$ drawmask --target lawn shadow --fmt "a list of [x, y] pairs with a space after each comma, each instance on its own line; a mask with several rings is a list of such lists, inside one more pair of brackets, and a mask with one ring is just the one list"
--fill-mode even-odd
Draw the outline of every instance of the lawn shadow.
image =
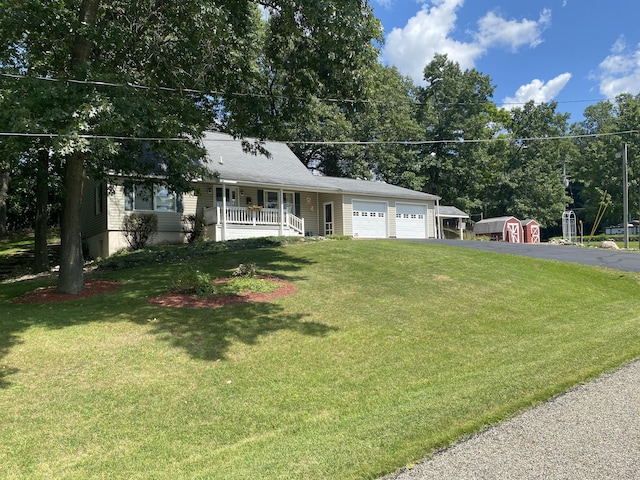
[[286, 314], [279, 304], [256, 302], [213, 308], [187, 308], [183, 309], [167, 308], [151, 320], [152, 332], [174, 347], [182, 349], [194, 358], [211, 361], [224, 360], [230, 347], [235, 343], [240, 342], [247, 345], [255, 345], [260, 338], [279, 331], [286, 330], [309, 336], [322, 337], [338, 329], [316, 322], [304, 321], [305, 314]]
[[148, 299], [171, 289], [176, 273], [185, 268], [202, 268], [215, 276], [223, 276], [240, 263], [252, 261], [256, 263], [261, 273], [274, 274], [290, 281], [302, 278], [296, 273], [313, 261], [289, 255], [285, 249], [260, 248], [255, 250], [225, 252], [195, 259], [179, 260], [175, 263], [142, 266], [114, 271], [96, 272], [121, 281], [123, 285], [114, 292], [91, 298], [81, 298], [59, 303], [43, 304], [18, 304], [13, 301], [28, 292], [52, 282], [44, 279], [24, 280], [8, 284], [0, 284], [0, 308], [4, 314], [0, 318], [0, 390], [11, 386], [10, 377], [19, 373], [18, 369], [3, 363], [3, 359], [22, 341], [22, 333], [35, 326], [56, 330], [89, 323], [127, 321], [140, 325], [151, 325], [151, 332], [171, 345], [183, 349], [195, 358], [210, 360], [224, 359], [230, 346], [236, 341], [251, 345], [258, 342], [259, 337], [281, 330], [290, 330], [304, 335], [323, 336], [332, 330], [325, 325], [304, 321], [304, 314], [287, 314], [282, 306], [275, 303], [249, 303], [210, 309], [181, 309], [152, 307], [147, 304]]

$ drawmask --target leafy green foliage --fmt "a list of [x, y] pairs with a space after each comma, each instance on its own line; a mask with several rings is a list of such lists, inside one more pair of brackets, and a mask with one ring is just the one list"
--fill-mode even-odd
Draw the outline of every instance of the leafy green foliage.
[[132, 250], [139, 250], [145, 248], [149, 241], [157, 234], [158, 228], [158, 220], [157, 215], [148, 213], [140, 213], [134, 212], [124, 217], [123, 224], [124, 235], [129, 245]]
[[585, 120], [575, 125], [572, 133], [592, 135], [575, 141], [579, 152], [572, 163], [571, 171], [576, 200], [581, 208], [580, 215], [587, 225], [592, 225], [597, 216], [603, 196], [603, 192], [607, 192], [612, 201], [607, 209], [601, 222], [601, 226], [617, 225], [623, 223], [623, 211], [622, 170], [621, 153], [625, 142], [628, 147], [629, 211], [634, 219], [639, 215], [639, 196], [632, 192], [638, 192], [640, 185], [640, 140], [638, 134], [625, 134], [618, 136], [605, 136], [609, 132], [636, 130], [640, 122], [640, 95], [622, 94], [613, 101], [602, 101], [587, 107], [584, 114]]
[[186, 231], [187, 242], [191, 244], [204, 241], [206, 232], [206, 220], [203, 214], [198, 214], [196, 215], [190, 215], [186, 217], [187, 228]]
[[[235, 134], [277, 137], [283, 124], [309, 115], [308, 102], [313, 96], [354, 97], [366, 89], [364, 69], [377, 61], [377, 50], [372, 41], [382, 40], [381, 29], [369, 6], [360, 0], [273, 0], [260, 2], [264, 11], [252, 0], [215, 1], [189, 0], [178, 2], [143, 0], [49, 2], [8, 0], [0, 3], [0, 70], [4, 73], [21, 74], [19, 78], [0, 77], [0, 98], [12, 105], [10, 116], [0, 107], [0, 123], [4, 131], [53, 133], [52, 141], [36, 139], [17, 148], [18, 155], [30, 148], [46, 148], [61, 160], [65, 199], [62, 229], [62, 258], [59, 289], [73, 294], [82, 289], [81, 272], [76, 266], [82, 264], [79, 227], [82, 183], [87, 174], [96, 180], [115, 173], [142, 182], [153, 176], [179, 194], [190, 189], [192, 180], [204, 176], [205, 151], [200, 142], [204, 131], [214, 127]], [[59, 81], [46, 82], [36, 77], [49, 77]]]
[[253, 278], [256, 274], [256, 266], [254, 262], [250, 262], [246, 263], [241, 263], [232, 273], [232, 277], [249, 278]]
[[208, 273], [197, 270], [183, 269], [177, 276], [174, 281], [174, 288], [179, 291], [184, 293], [193, 294], [200, 297], [210, 297], [215, 295], [226, 296], [233, 296], [248, 293], [269, 293], [275, 290], [276, 286], [273, 282], [260, 278], [255, 278], [255, 263], [249, 262], [250, 263], [240, 265], [233, 273], [233, 278], [222, 281], [217, 281]]
[[185, 271], [178, 273], [174, 281], [174, 288], [180, 292], [192, 294], [202, 297], [207, 297], [216, 293], [216, 287], [214, 286], [213, 279], [209, 273], [193, 270], [195, 271]]
[[424, 68], [425, 87], [419, 89], [417, 98], [421, 101], [417, 114], [422, 130], [423, 139], [435, 142], [419, 148], [419, 168], [416, 174], [422, 179], [425, 191], [441, 196], [447, 204], [452, 204], [465, 211], [476, 211], [481, 208], [490, 187], [489, 178], [494, 167], [487, 143], [464, 142], [465, 139], [491, 138], [500, 127], [498, 110], [490, 99], [494, 90], [490, 77], [482, 74], [476, 70], [461, 71], [459, 64], [448, 59], [446, 55], [438, 55]]
[[[567, 195], [562, 176], [563, 166], [572, 161], [576, 150], [571, 140], [557, 139], [553, 141], [538, 140], [519, 142], [504, 142], [495, 149], [496, 162], [492, 188], [487, 190], [485, 200], [485, 214], [489, 216], [512, 215], [521, 219], [535, 219], [543, 227], [557, 223], [565, 209], [573, 201]], [[568, 115], [556, 113], [557, 103], [536, 105], [532, 101], [520, 108], [514, 108], [505, 124], [513, 138], [531, 138], [560, 137], [566, 134], [568, 127]]]

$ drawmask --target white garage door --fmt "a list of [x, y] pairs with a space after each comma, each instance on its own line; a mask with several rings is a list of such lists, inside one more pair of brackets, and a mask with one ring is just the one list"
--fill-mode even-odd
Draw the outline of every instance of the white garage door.
[[387, 207], [386, 203], [358, 201], [353, 201], [353, 237], [376, 238], [387, 238], [387, 220], [386, 215]]
[[426, 238], [426, 206], [420, 205], [400, 204], [396, 204], [396, 234], [397, 238]]

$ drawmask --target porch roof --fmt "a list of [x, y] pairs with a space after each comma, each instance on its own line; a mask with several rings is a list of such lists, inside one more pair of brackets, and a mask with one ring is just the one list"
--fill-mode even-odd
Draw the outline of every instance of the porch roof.
[[468, 214], [454, 206], [446, 206], [440, 205], [437, 215], [442, 218], [469, 218]]
[[[254, 154], [243, 151], [241, 141], [228, 135], [217, 132], [206, 132], [204, 143], [209, 161], [206, 165], [213, 174], [217, 173], [221, 180], [226, 181], [305, 190], [379, 196], [420, 200], [436, 200], [441, 197], [380, 182], [313, 175], [290, 149], [285, 143], [266, 141], [261, 145], [271, 154], [270, 158], [261, 153]], [[246, 139], [251, 142], [256, 139]]]

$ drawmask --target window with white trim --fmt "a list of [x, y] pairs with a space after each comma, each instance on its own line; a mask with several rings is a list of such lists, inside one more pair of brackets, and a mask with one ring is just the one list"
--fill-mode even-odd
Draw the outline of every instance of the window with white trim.
[[177, 212], [177, 195], [166, 187], [161, 185], [155, 185], [151, 188], [147, 186], [142, 186], [136, 185], [133, 189], [125, 192], [125, 210], [130, 211], [154, 211]]

